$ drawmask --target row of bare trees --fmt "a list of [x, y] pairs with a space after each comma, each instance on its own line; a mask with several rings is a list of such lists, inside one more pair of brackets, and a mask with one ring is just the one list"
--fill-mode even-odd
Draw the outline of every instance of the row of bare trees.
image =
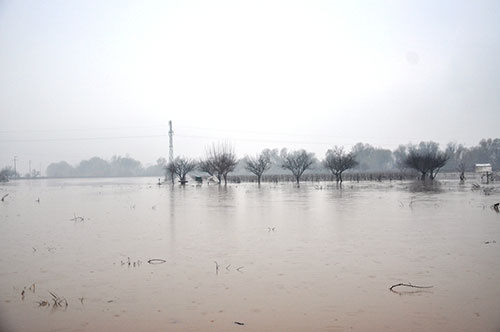
[[[220, 184], [224, 179], [224, 184], [227, 184], [227, 177], [229, 173], [233, 171], [238, 163], [234, 149], [229, 143], [218, 143], [207, 148], [205, 158], [197, 162], [192, 159], [182, 157], [178, 157], [168, 164], [166, 168], [171, 177], [176, 176], [181, 184], [187, 183], [186, 177], [189, 172], [198, 169], [216, 178]], [[325, 168], [329, 170], [336, 178], [337, 183], [342, 183], [342, 173], [347, 170], [356, 166], [357, 163], [353, 154], [345, 152], [343, 148], [337, 146], [332, 149], [327, 151], [325, 160], [322, 163]], [[285, 153], [283, 162], [280, 166], [293, 174], [297, 184], [300, 184], [300, 180], [305, 171], [318, 161], [313, 154], [304, 150], [298, 150]], [[253, 157], [247, 155], [244, 159], [245, 169], [257, 176], [257, 181], [260, 184], [263, 173], [270, 169], [271, 165], [271, 160], [268, 154], [263, 152]]]
[[[165, 167], [172, 177], [176, 175], [182, 185], [187, 182], [186, 177], [188, 173], [196, 169], [206, 173], [215, 178], [221, 183], [227, 184], [228, 173], [234, 171], [238, 161], [233, 146], [228, 143], [216, 143], [207, 148], [205, 158], [198, 161], [182, 157], [177, 157]], [[429, 179], [434, 180], [440, 169], [445, 165], [449, 158], [447, 152], [440, 152], [436, 144], [427, 144], [423, 142], [418, 146], [412, 146], [401, 160], [401, 165], [418, 171], [422, 180]], [[343, 183], [342, 173], [355, 167], [359, 164], [354, 153], [345, 151], [343, 147], [336, 146], [326, 152], [325, 159], [321, 161], [321, 165], [335, 177], [337, 183]], [[297, 184], [300, 185], [300, 180], [305, 171], [309, 169], [318, 162], [314, 154], [305, 150], [297, 150], [283, 153], [280, 167], [291, 172]], [[272, 162], [268, 150], [265, 150], [255, 156], [247, 156], [243, 159], [244, 168], [256, 176], [260, 185], [263, 174], [271, 168]]]

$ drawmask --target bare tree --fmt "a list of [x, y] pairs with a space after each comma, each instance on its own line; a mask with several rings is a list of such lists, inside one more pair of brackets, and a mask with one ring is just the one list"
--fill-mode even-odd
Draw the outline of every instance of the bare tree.
[[172, 173], [176, 174], [181, 184], [185, 184], [187, 182], [186, 180], [186, 176], [187, 174], [195, 169], [197, 165], [196, 161], [187, 158], [181, 157], [176, 157], [173, 161], [171, 165], [169, 163], [169, 169]]
[[409, 152], [405, 160], [405, 165], [418, 171], [421, 173], [421, 180], [425, 180], [428, 174], [430, 180], [434, 180], [440, 170], [446, 163], [449, 159], [449, 157], [446, 153], [439, 151], [437, 143], [431, 142], [421, 142], [418, 147], [412, 146], [410, 147]]
[[453, 142], [447, 144], [445, 151], [450, 160], [447, 167], [451, 170], [456, 170], [459, 174], [460, 182], [463, 183], [465, 182], [465, 173], [467, 165], [464, 161], [464, 157], [466, 152], [466, 148], [461, 144], [457, 144]]
[[200, 162], [200, 169], [205, 172], [213, 176], [214, 174], [218, 179], [220, 184], [222, 177], [226, 186], [227, 184], [227, 174], [233, 171], [237, 163], [236, 155], [234, 149], [231, 144], [227, 143], [213, 143], [206, 151], [206, 158]]
[[342, 173], [348, 169], [356, 167], [358, 164], [353, 153], [346, 153], [342, 147], [335, 146], [334, 148], [327, 151], [323, 164], [326, 168], [330, 170], [332, 174], [336, 176], [336, 182], [342, 184]]
[[464, 162], [460, 162], [457, 166], [456, 170], [459, 172], [459, 175], [461, 183], [464, 183], [466, 179], [465, 174], [466, 168], [466, 164]]
[[261, 181], [262, 174], [266, 171], [271, 167], [271, 163], [270, 158], [266, 153], [262, 152], [260, 154], [254, 157], [252, 157], [246, 156], [244, 162], [245, 160], [245, 169], [246, 169], [257, 176], [258, 185], [260, 185]]
[[286, 169], [291, 171], [296, 180], [298, 186], [300, 183], [300, 178], [304, 172], [314, 164], [316, 160], [314, 153], [309, 153], [304, 150], [297, 150], [299, 151], [287, 152], [283, 153], [283, 157], [284, 161], [283, 160], [282, 168]]

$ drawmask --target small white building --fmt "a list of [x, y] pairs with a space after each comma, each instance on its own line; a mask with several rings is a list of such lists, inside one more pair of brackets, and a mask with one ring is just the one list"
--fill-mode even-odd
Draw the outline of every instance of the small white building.
[[475, 172], [478, 173], [492, 173], [492, 168], [491, 164], [487, 163], [488, 164], [475, 164]]
[[489, 183], [490, 181], [490, 176], [493, 181], [492, 175], [493, 175], [492, 171], [492, 167], [491, 164], [487, 163], [488, 164], [475, 164], [475, 172], [481, 174], [481, 180], [485, 180], [483, 179], [486, 178], [486, 183]]

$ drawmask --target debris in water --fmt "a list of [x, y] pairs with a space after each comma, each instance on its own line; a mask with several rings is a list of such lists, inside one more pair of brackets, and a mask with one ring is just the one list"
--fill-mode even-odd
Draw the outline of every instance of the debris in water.
[[235, 321], [234, 324], [239, 325], [244, 325], [246, 324], [241, 322]]
[[46, 306], [50, 307], [50, 303], [48, 301], [44, 300], [37, 302], [39, 306], [45, 307]]
[[162, 264], [166, 262], [166, 260], [162, 259], [152, 259], [148, 260], [148, 263], [151, 264]]
[[65, 307], [69, 306], [68, 305], [68, 303], [65, 298], [61, 298], [57, 295], [56, 294], [49, 291], [48, 291], [52, 297], [53, 303], [54, 301], [53, 307], [62, 307], [64, 303]]
[[500, 203], [496, 203], [494, 204], [490, 207], [494, 210], [496, 211], [494, 212], [500, 213]]
[[10, 195], [8, 193], [4, 195], [1, 199], [2, 202], [4, 202], [5, 198]]
[[216, 266], [216, 274], [218, 274], [219, 269], [219, 265], [215, 260], [214, 262]]
[[[129, 267], [131, 266], [135, 267], [139, 267], [142, 263], [142, 261], [140, 260], [134, 261], [132, 262], [130, 258], [131, 257], [127, 257], [127, 261], [120, 261], [121, 265], [121, 266], [126, 265]], [[159, 264], [160, 263], [155, 263], [157, 264]], [[153, 264], [155, 264], [154, 263], [150, 263]]]
[[488, 244], [495, 243], [497, 242], [494, 240], [492, 241], [485, 241], [484, 244]]
[[407, 284], [403, 283], [397, 283], [399, 284], [392, 285], [389, 289], [391, 292], [396, 287], [402, 286], [415, 288], [424, 289], [433, 288], [433, 286], [421, 286], [413, 285], [410, 283]]
[[70, 219], [70, 221], [84, 221], [85, 219], [85, 218], [80, 216], [76, 216], [76, 214], [74, 214], [74, 218]]

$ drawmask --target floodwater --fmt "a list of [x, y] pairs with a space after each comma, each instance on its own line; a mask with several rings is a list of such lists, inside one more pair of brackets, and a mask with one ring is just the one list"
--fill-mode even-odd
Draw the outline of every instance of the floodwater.
[[[251, 184], [172, 187], [155, 185], [156, 179], [137, 178], [133, 179], [89, 179], [13, 181], [0, 186], [0, 196], [10, 193], [0, 205], [0, 331], [321, 331], [500, 331], [500, 214], [489, 207], [500, 200], [500, 187], [490, 185], [491, 191], [471, 191], [471, 183], [461, 185], [453, 181], [445, 181], [430, 188], [422, 188], [409, 182], [348, 183], [340, 190], [328, 183], [307, 183], [298, 188], [291, 184], [263, 184], [261, 188]], [[398, 287], [392, 293], [388, 288], [397, 282], [434, 287], [425, 289]], [[55, 308], [49, 291], [67, 300]]]

